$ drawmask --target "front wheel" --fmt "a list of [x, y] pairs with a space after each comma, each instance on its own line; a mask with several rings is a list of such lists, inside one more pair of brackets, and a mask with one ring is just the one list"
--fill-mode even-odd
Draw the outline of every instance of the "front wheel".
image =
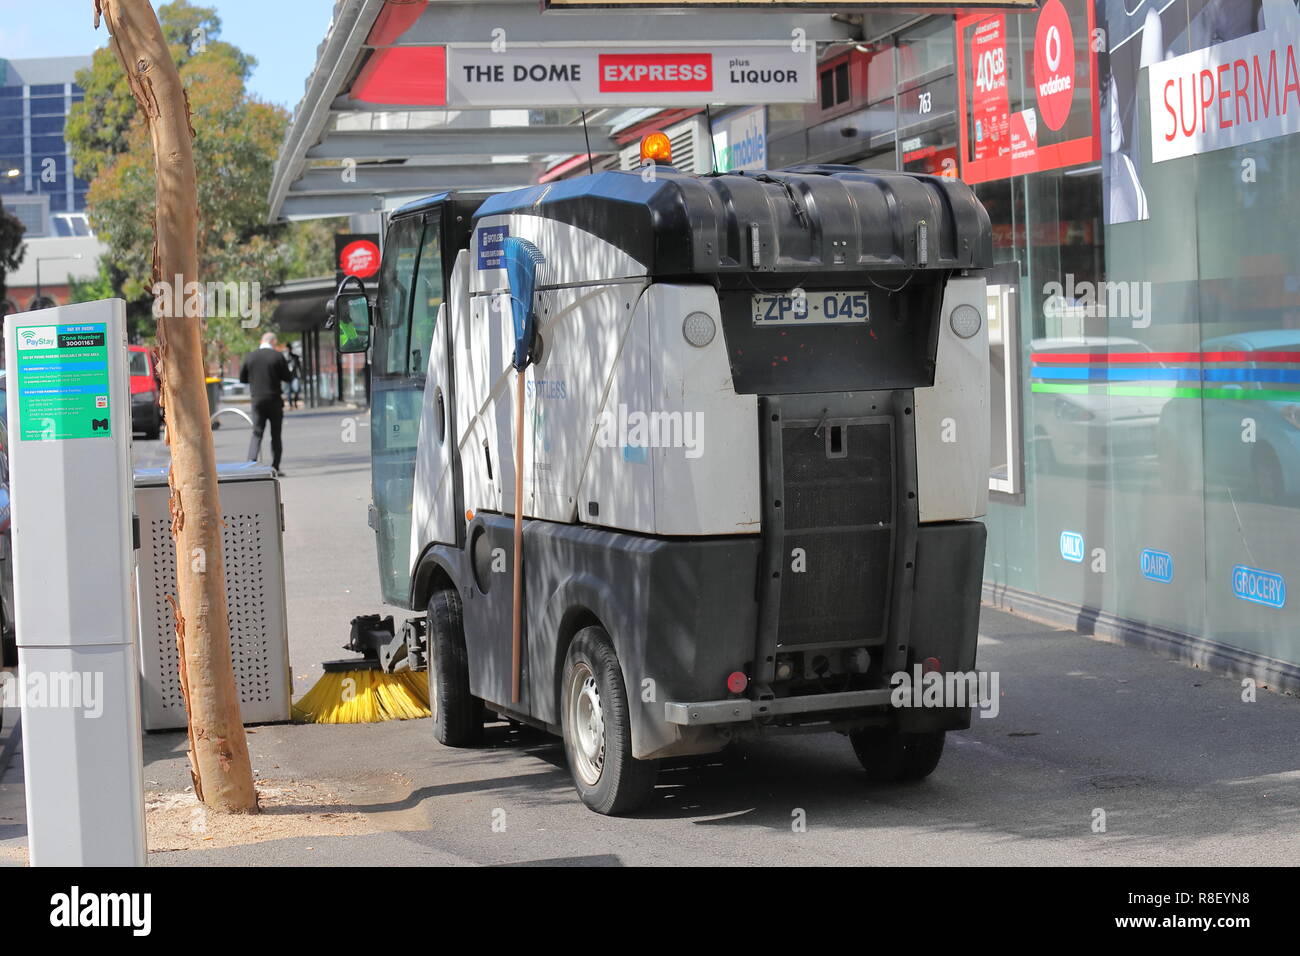
[[612, 643], [604, 629], [594, 626], [579, 631], [569, 647], [562, 680], [561, 722], [565, 750], [574, 785], [584, 803], [599, 814], [616, 815], [633, 812], [645, 805], [654, 788], [658, 762], [637, 760], [632, 756], [630, 709], [621, 669]]
[[849, 733], [850, 739], [856, 756], [871, 780], [877, 782], [906, 782], [924, 779], [937, 767], [942, 755], [945, 739], [945, 730], [917, 733], [904, 733], [892, 728], [870, 727]]
[[483, 733], [483, 701], [470, 693], [467, 652], [465, 646], [461, 602], [455, 590], [445, 589], [435, 592], [430, 600], [427, 618], [427, 664], [429, 699], [435, 738], [444, 745], [454, 747], [468, 747], [479, 743]]

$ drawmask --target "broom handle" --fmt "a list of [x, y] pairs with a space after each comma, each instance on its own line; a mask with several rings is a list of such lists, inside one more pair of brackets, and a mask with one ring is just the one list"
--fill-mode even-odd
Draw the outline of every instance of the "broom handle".
[[522, 563], [523, 525], [524, 412], [525, 404], [524, 371], [520, 370], [517, 375], [516, 402], [515, 491], [514, 520], [514, 558], [512, 660], [512, 703], [519, 703], [521, 698], [521, 687], [523, 595]]

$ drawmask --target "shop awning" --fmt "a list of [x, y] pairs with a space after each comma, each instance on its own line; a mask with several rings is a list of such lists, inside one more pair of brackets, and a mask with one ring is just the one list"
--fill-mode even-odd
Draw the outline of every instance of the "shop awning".
[[603, 104], [531, 108], [529, 103], [512, 103], [510, 108], [448, 107], [447, 51], [465, 45], [515, 44], [521, 47], [574, 44], [616, 49], [631, 42], [644, 44], [693, 42], [704, 48], [737, 41], [787, 45], [794, 36], [806, 43], [851, 41], [860, 35], [861, 26], [829, 11], [709, 10], [674, 12], [604, 10], [597, 12], [543, 14], [535, 0], [337, 0], [332, 21], [283, 144], [269, 198], [271, 222], [371, 212], [444, 189], [496, 190], [535, 183], [556, 160], [616, 151], [609, 128], [592, 122], [585, 131], [581, 119], [584, 109], [598, 110]]

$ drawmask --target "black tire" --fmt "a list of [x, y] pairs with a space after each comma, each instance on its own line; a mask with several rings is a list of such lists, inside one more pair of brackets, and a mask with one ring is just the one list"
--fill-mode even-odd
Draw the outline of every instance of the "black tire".
[[152, 425], [144, 430], [144, 436], [146, 440], [156, 441], [160, 439], [162, 426], [162, 415], [161, 410], [156, 410], [154, 416]]
[[470, 693], [467, 652], [465, 648], [461, 602], [455, 589], [434, 591], [429, 603], [427, 616], [428, 672], [430, 705], [435, 737], [442, 744], [453, 747], [470, 747], [480, 742], [483, 735], [483, 701]]
[[654, 788], [659, 762], [638, 760], [632, 756], [630, 709], [622, 672], [612, 643], [604, 629], [593, 625], [580, 631], [569, 646], [561, 683], [561, 718], [564, 747], [574, 785], [584, 803], [597, 813], [612, 815], [631, 814], [645, 805]]
[[919, 733], [902, 733], [892, 728], [869, 727], [849, 734], [856, 756], [871, 780], [875, 782], [901, 782], [918, 781], [930, 775], [938, 765], [944, 748], [945, 730]]

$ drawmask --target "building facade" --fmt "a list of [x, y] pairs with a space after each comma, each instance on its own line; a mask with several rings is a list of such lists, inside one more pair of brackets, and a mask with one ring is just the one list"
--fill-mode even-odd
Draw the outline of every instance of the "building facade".
[[64, 137], [66, 118], [73, 104], [84, 98], [84, 91], [76, 84], [75, 73], [92, 65], [90, 56], [0, 61], [0, 201], [27, 226], [27, 237], [86, 235], [85, 199], [89, 184], [75, 177], [72, 156]]

